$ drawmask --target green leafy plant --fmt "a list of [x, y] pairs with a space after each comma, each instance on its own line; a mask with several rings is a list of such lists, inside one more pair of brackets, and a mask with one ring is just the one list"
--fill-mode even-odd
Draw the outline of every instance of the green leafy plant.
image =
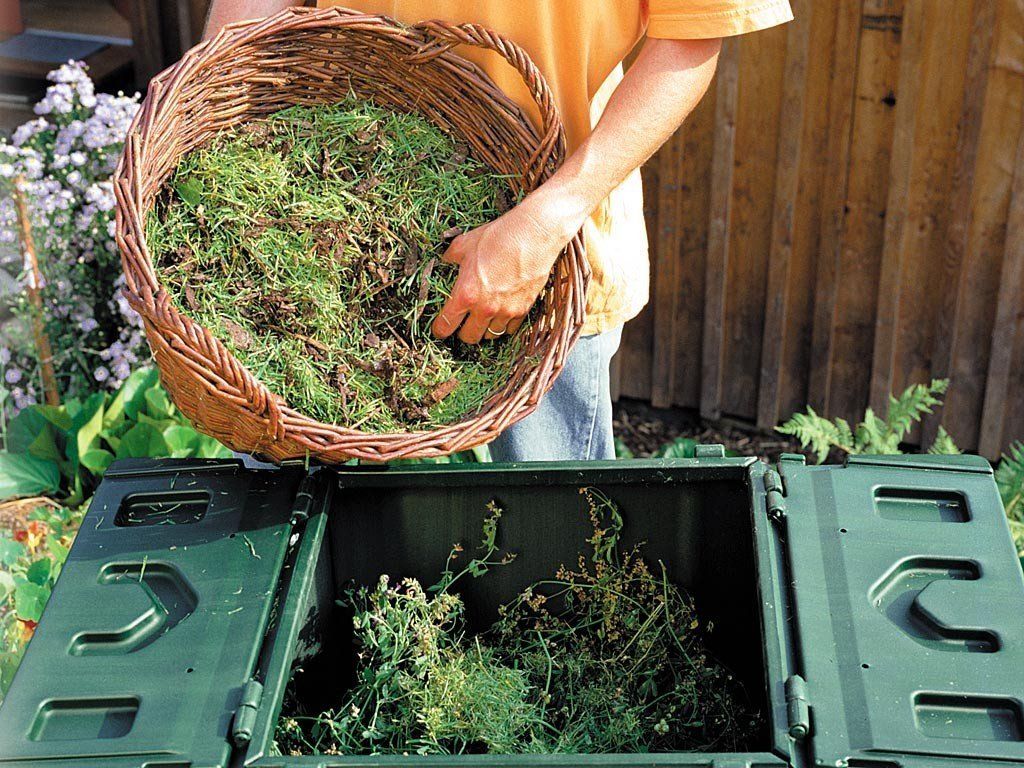
[[4, 435], [5, 448], [0, 455], [0, 521], [8, 521], [0, 527], [0, 695], [6, 690], [50, 595], [92, 491], [113, 459], [131, 457], [230, 457], [230, 451], [216, 441], [195, 431], [170, 401], [154, 369], [141, 369], [130, 375], [116, 393], [95, 393], [82, 400], [72, 399], [58, 407], [35, 405], [25, 407], [11, 420]]
[[1024, 443], [1018, 441], [1011, 445], [1007, 454], [1003, 455], [995, 475], [997, 483], [1008, 515], [1018, 521], [1024, 519]]
[[699, 443], [696, 439], [684, 437], [679, 437], [662, 445], [653, 455], [654, 458], [694, 458], [696, 455], [696, 449]]
[[[913, 426], [942, 402], [940, 396], [946, 394], [949, 380], [939, 379], [927, 384], [919, 384], [909, 387], [898, 397], [891, 396], [886, 418], [882, 419], [868, 407], [863, 422], [853, 427], [843, 419], [827, 420], [809, 407], [805, 413], [797, 413], [776, 430], [781, 433], [795, 436], [804, 448], [810, 447], [819, 463], [825, 461], [833, 450], [848, 454], [901, 454], [900, 444]], [[995, 478], [1024, 567], [1024, 443], [1016, 441], [1002, 457], [995, 471]], [[962, 452], [946, 430], [940, 425], [935, 440], [927, 451], [932, 454], [954, 455]]]
[[462, 547], [454, 548], [437, 584], [425, 590], [412, 578], [395, 583], [383, 575], [375, 587], [350, 590], [343, 604], [352, 609], [357, 661], [354, 682], [342, 707], [309, 718], [292, 711], [281, 718], [276, 735], [277, 749], [292, 754], [340, 754], [593, 753], [738, 749], [756, 728], [758, 717], [747, 707], [739, 687], [703, 646], [700, 624], [689, 597], [671, 583], [663, 566], [649, 567], [638, 550], [620, 551], [621, 516], [615, 505], [597, 489], [584, 488], [593, 531], [589, 557], [581, 555], [575, 568], [561, 567], [553, 578], [533, 584], [500, 609], [500, 620], [489, 630], [471, 637], [465, 629], [465, 605], [454, 589], [465, 577], [481, 577], [512, 559], [498, 552], [496, 537], [501, 510], [491, 504], [479, 555], [459, 569]]
[[1017, 545], [1021, 557], [1022, 565], [1024, 565], [1024, 443], [1018, 441], [1012, 444], [1007, 453], [1003, 455], [995, 473], [995, 477]]
[[147, 368], [133, 372], [116, 393], [96, 392], [82, 400], [71, 399], [59, 406], [35, 405], [24, 408], [9, 422], [5, 437], [5, 450], [0, 453], [0, 500], [24, 496], [45, 495], [63, 499], [70, 507], [78, 506], [89, 496], [105, 470], [117, 458], [142, 457], [228, 457], [231, 452], [215, 440], [194, 430], [171, 402], [161, 385], [156, 369]]
[[0, 698], [7, 689], [27, 644], [35, 629], [68, 553], [74, 535], [85, 509], [73, 508], [39, 497], [1, 504], [3, 518], [15, 521], [7, 531], [0, 530]]
[[[887, 411], [883, 419], [871, 407], [867, 408], [863, 420], [853, 427], [843, 418], [830, 420], [821, 416], [808, 406], [806, 413], [797, 413], [776, 430], [780, 433], [796, 437], [804, 448], [811, 447], [819, 463], [825, 461], [832, 449], [848, 454], [902, 454], [900, 446], [906, 436], [917, 422], [942, 402], [940, 397], [947, 391], [949, 383], [947, 379], [937, 379], [928, 384], [911, 385], [898, 397], [890, 395]], [[948, 454], [961, 453], [945, 429], [940, 427], [937, 437], [929, 452]]]
[[615, 457], [618, 459], [630, 459], [635, 458], [635, 455], [626, 443], [621, 437], [616, 436], [614, 439], [614, 443]]

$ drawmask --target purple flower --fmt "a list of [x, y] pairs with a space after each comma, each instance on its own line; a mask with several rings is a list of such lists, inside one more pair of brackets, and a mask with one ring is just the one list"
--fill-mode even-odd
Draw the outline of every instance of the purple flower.
[[118, 381], [122, 381], [130, 376], [131, 370], [130, 363], [126, 360], [121, 360], [113, 368], [113, 374]]
[[49, 125], [45, 119], [41, 117], [23, 124], [15, 130], [12, 136], [13, 145], [17, 147], [22, 145], [27, 141], [39, 133], [47, 129]]
[[30, 155], [23, 160], [22, 167], [22, 171], [29, 180], [41, 178], [44, 170], [42, 161], [36, 155]]
[[15, 408], [17, 412], [36, 403], [35, 397], [31, 394], [27, 393], [20, 389], [13, 389], [11, 393]]
[[[41, 288], [59, 373], [66, 382], [68, 397], [81, 396], [97, 387], [110, 388], [128, 376], [136, 363], [149, 357], [141, 332], [141, 320], [125, 303], [119, 289], [123, 282], [117, 263], [113, 213], [116, 204], [111, 179], [126, 132], [137, 111], [139, 98], [122, 95], [96, 94], [84, 64], [70, 62], [49, 73], [50, 86], [37, 108], [38, 117], [16, 129], [9, 143], [0, 138], [0, 178], [22, 174], [43, 278]], [[25, 302], [15, 306], [15, 318], [3, 325], [4, 342], [0, 354], [11, 398], [3, 408], [22, 407], [35, 401], [30, 372], [36, 367]], [[0, 267], [11, 274], [25, 275], [13, 202], [9, 195], [0, 194]], [[98, 358], [83, 377], [70, 352], [77, 349]]]

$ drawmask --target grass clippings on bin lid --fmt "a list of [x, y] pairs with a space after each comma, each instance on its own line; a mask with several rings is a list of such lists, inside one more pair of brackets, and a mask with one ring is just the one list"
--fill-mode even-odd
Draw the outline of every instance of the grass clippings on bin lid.
[[414, 579], [381, 577], [375, 586], [353, 588], [342, 604], [352, 612], [356, 659], [353, 682], [338, 709], [314, 714], [301, 712], [295, 699], [287, 700], [274, 742], [282, 754], [388, 754], [724, 752], [746, 749], [762, 723], [737, 680], [705, 649], [704, 628], [690, 597], [673, 584], [662, 563], [646, 563], [639, 548], [620, 548], [623, 521], [616, 506], [599, 490], [584, 487], [592, 522], [591, 551], [571, 567], [562, 566], [551, 578], [530, 586], [503, 606], [497, 624], [476, 636], [467, 632], [464, 602], [454, 588], [465, 577], [480, 577], [514, 559], [495, 544], [501, 509], [491, 503], [479, 555], [470, 559], [456, 545], [438, 583], [426, 589]]
[[147, 241], [162, 282], [182, 311], [216, 335], [251, 373], [292, 408], [316, 420], [376, 433], [432, 428], [474, 413], [508, 378], [521, 348], [516, 337], [469, 346], [455, 339], [439, 341], [430, 334], [430, 323], [451, 290], [458, 268], [439, 259], [454, 236], [499, 216], [512, 202], [507, 182], [468, 155], [468, 151], [421, 116], [396, 112], [353, 98], [337, 105], [293, 107], [224, 134], [184, 157], [147, 220]]

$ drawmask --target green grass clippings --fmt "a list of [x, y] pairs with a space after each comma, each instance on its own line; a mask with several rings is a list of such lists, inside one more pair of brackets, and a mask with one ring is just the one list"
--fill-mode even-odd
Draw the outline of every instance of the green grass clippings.
[[468, 150], [418, 115], [397, 113], [353, 98], [333, 106], [297, 106], [229, 132], [183, 158], [147, 222], [147, 238], [161, 281], [181, 309], [223, 341], [242, 364], [291, 407], [317, 420], [378, 433], [428, 428], [452, 422], [477, 410], [508, 376], [518, 356], [519, 342], [504, 338], [472, 347], [455, 340], [437, 341], [428, 326], [450, 292], [458, 269], [439, 260], [452, 237], [495, 218], [510, 205], [506, 181], [467, 155]]

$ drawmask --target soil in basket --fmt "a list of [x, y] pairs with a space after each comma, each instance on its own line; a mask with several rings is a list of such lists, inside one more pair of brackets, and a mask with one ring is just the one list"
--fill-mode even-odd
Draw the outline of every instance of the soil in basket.
[[294, 107], [226, 133], [182, 158], [147, 220], [146, 238], [161, 282], [182, 312], [215, 334], [255, 376], [296, 410], [317, 420], [375, 432], [421, 429], [450, 423], [477, 410], [506, 381], [521, 348], [518, 339], [504, 338], [472, 347], [455, 340], [437, 341], [428, 326], [453, 286], [457, 268], [439, 259], [455, 235], [498, 217], [512, 202], [507, 182], [473, 159], [466, 148], [417, 115], [392, 112], [365, 101], [352, 99], [333, 106]]
[[[353, 681], [337, 709], [318, 713], [304, 712], [290, 688], [277, 729], [274, 748], [282, 754], [381, 754], [725, 752], [748, 750], [763, 723], [740, 685], [704, 646], [704, 628], [690, 597], [676, 586], [662, 564], [644, 561], [641, 547], [624, 551], [618, 542], [624, 521], [614, 504], [597, 489], [584, 488], [592, 524], [591, 551], [545, 580], [527, 588], [500, 609], [498, 623], [474, 636], [466, 628], [466, 607], [456, 588], [459, 582], [511, 564], [514, 556], [500, 552], [495, 540], [501, 509], [491, 503], [478, 555], [474, 559], [456, 545], [436, 585], [426, 588], [414, 579], [381, 577], [374, 587], [353, 587], [341, 603], [351, 612], [354, 659]], [[325, 652], [346, 653], [342, 640], [341, 647]]]

